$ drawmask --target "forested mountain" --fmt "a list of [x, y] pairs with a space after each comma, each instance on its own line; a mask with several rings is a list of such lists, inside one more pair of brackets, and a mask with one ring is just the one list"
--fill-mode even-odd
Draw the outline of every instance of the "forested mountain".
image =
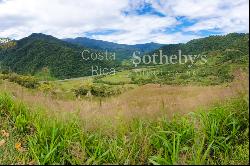
[[[146, 51], [144, 52], [151, 50], [159, 45], [151, 43], [151, 44], [134, 45], [134, 46], [123, 45], [107, 42], [99, 41], [88, 39], [78, 39], [81, 41], [86, 41], [84, 47], [78, 44], [73, 44], [76, 40], [71, 43], [60, 40], [52, 36], [41, 34], [32, 34], [30, 36], [17, 41], [11, 41], [1, 45], [0, 50], [0, 54], [1, 70], [9, 70], [22, 74], [31, 74], [33, 75], [40, 72], [45, 68], [49, 69], [51, 76], [62, 79], [91, 75], [92, 73], [92, 66], [98, 66], [101, 68], [113, 68], [119, 66], [119, 63], [111, 57], [111, 59], [96, 60], [90, 59], [85, 61], [82, 57], [81, 52], [91, 46], [90, 52], [83, 55], [88, 54], [89, 57], [91, 53], [103, 54], [102, 52], [97, 50], [111, 49], [115, 52], [123, 52], [129, 60], [130, 59], [133, 51], [140, 49]], [[247, 61], [249, 58], [249, 34], [243, 34], [233, 33], [223, 36], [213, 36], [205, 38], [193, 40], [185, 44], [174, 44], [166, 45], [157, 50], [150, 52], [159, 54], [159, 50], [162, 50], [164, 55], [169, 55], [178, 54], [178, 50], [182, 50], [182, 54], [205, 54], [212, 56], [220, 55], [219, 58], [213, 61], [221, 61], [220, 65], [228, 61]]]
[[[153, 63], [145, 65], [145, 63], [140, 63], [141, 67], [145, 67], [149, 65], [153, 65], [156, 74], [152, 74], [147, 76], [139, 76], [135, 73], [133, 77], [133, 80], [138, 83], [153, 83], [176, 84], [182, 84], [195, 83], [205, 85], [211, 85], [224, 83], [233, 81], [234, 76], [234, 72], [241, 70], [245, 70], [245, 71], [249, 69], [249, 34], [244, 34], [233, 33], [223, 36], [213, 36], [200, 39], [193, 40], [185, 44], [175, 44], [167, 45], [151, 53], [150, 55], [156, 54], [157, 55], [155, 59], [156, 64], [154, 65]], [[159, 57], [161, 50], [164, 56], [162, 62], [160, 56]], [[179, 57], [179, 50], [182, 51], [180, 60]], [[171, 64], [170, 57], [175, 57]], [[162, 63], [166, 65], [157, 65]], [[168, 57], [168, 62], [165, 61]]]
[[138, 44], [134, 45], [118, 44], [116, 43], [99, 40], [96, 40], [83, 37], [84, 38], [80, 37], [79, 38], [71, 39], [64, 39], [64, 41], [82, 46], [85, 46], [89, 48], [101, 50], [106, 51], [106, 50], [116, 52], [117, 56], [118, 59], [121, 60], [131, 57], [134, 51], [140, 51], [141, 53], [145, 53], [153, 51], [163, 46], [163, 44], [154, 43]]
[[[11, 71], [16, 72], [22, 74], [35, 74], [38, 72], [42, 71], [43, 68], [48, 68], [52, 76], [58, 78], [68, 78], [84, 76], [92, 74], [92, 65], [103, 67], [101, 68], [107, 67], [109, 68], [116, 65], [114, 61], [103, 59], [105, 60], [94, 60], [90, 58], [89, 60], [83, 60], [81, 52], [86, 49], [86, 48], [71, 44], [60, 40], [51, 36], [46, 35], [42, 34], [32, 34], [30, 36], [17, 41], [16, 40], [16, 45], [6, 50], [0, 52], [0, 57], [1, 65], [3, 69], [11, 69]], [[90, 54], [98, 51], [90, 50], [89, 48], [90, 52], [84, 54]]]
[[191, 40], [185, 44], [174, 44], [166, 45], [155, 51], [153, 52], [159, 52], [157, 51], [162, 50], [164, 54], [169, 55], [177, 54], [179, 49], [180, 50], [181, 50], [183, 54], [193, 54], [193, 55], [207, 52], [216, 51], [225, 51], [229, 49], [232, 49], [240, 51], [244, 53], [244, 54], [248, 54], [249, 36], [249, 34], [239, 33], [232, 33], [227, 35], [221, 36], [212, 36], [204, 38]]
[[153, 55], [154, 53], [157, 55], [156, 60], [157, 64], [160, 60], [159, 57], [161, 50], [163, 55], [171, 56], [172, 55], [176, 55], [178, 56], [180, 49], [182, 55], [201, 55], [201, 54], [205, 55], [213, 54], [216, 52], [222, 55], [229, 54], [235, 58], [244, 55], [244, 56], [249, 55], [249, 34], [239, 33], [231, 33], [231, 34], [219, 36], [213, 36], [197, 39], [192, 40], [186, 43], [174, 44], [169, 44], [162, 47], [149, 53], [149, 55]]

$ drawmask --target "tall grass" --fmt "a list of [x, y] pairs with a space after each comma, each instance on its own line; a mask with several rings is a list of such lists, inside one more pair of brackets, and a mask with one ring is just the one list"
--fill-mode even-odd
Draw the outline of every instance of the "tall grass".
[[[222, 104], [217, 105], [207, 110], [203, 110], [181, 117], [177, 116], [170, 120], [166, 118], [156, 121], [148, 121], [137, 119], [128, 124], [120, 124], [114, 134], [108, 134], [100, 130], [92, 131], [85, 131], [80, 119], [75, 116], [66, 121], [56, 117], [49, 117], [44, 110], [32, 110], [22, 103], [15, 100], [7, 94], [0, 94], [0, 129], [10, 131], [10, 136], [4, 145], [0, 147], [0, 164], [27, 164], [31, 163], [36, 164], [249, 164], [249, 109], [248, 98], [244, 97], [239, 97]], [[21, 142], [22, 148], [26, 150], [18, 151], [14, 146], [16, 142]], [[0, 140], [4, 138], [0, 134]]]

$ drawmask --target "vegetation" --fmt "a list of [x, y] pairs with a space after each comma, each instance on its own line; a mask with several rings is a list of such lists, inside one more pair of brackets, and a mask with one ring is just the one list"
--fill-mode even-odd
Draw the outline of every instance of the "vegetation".
[[[41, 34], [33, 34], [28, 37], [15, 42], [15, 45], [3, 51], [0, 50], [0, 54], [1, 68], [5, 70], [10, 70], [19, 74], [43, 75], [43, 70], [46, 68], [49, 72], [49, 78], [52, 80], [57, 78], [61, 79], [78, 77], [92, 75], [92, 66], [99, 66], [99, 68], [109, 68], [130, 69], [132, 66], [128, 56], [122, 64], [115, 60], [95, 60], [91, 59], [86, 61], [81, 57], [81, 52], [87, 48], [81, 46], [68, 43], [55, 38], [54, 37]], [[180, 66], [178, 65], [169, 65], [157, 66], [158, 70], [163, 70], [163, 76], [158, 75], [156, 80], [159, 82], [170, 84], [175, 82], [173, 80], [179, 79], [180, 81], [185, 83], [195, 79], [193, 77], [188, 81], [181, 79], [188, 77], [184, 72], [195, 73], [199, 76], [212, 78], [216, 83], [225, 82], [231, 79], [229, 71], [228, 64], [246, 64], [249, 59], [249, 54], [248, 50], [249, 46], [249, 34], [240, 34], [235, 33], [224, 36], [213, 36], [201, 39], [193, 40], [185, 44], [178, 44], [166, 45], [159, 49], [166, 55], [176, 55], [180, 49], [183, 55], [187, 54], [196, 55], [200, 54], [207, 56], [209, 63], [205, 65], [201, 65], [199, 60], [196, 61], [190, 70], [190, 64]], [[166, 71], [182, 73], [180, 76], [172, 78], [173, 76], [168, 77]], [[90, 53], [101, 53], [102, 49], [98, 50], [89, 49]], [[133, 80], [136, 82], [149, 82], [144, 80]], [[159, 54], [158, 50], [151, 52]], [[221, 79], [220, 75], [221, 71], [223, 73]], [[200, 82], [199, 78], [194, 80]], [[147, 80], [155, 80], [150, 78]], [[225, 67], [220, 65], [225, 65]]]
[[[249, 70], [248, 34], [231, 34], [224, 36], [215, 36], [191, 41], [185, 44], [169, 45], [162, 47], [164, 54], [176, 54], [180, 48], [185, 53], [206, 55], [207, 63], [203, 64], [201, 59], [197, 59], [194, 63], [167, 65], [141, 65], [135, 69], [131, 67], [131, 60], [127, 59], [121, 63], [116, 61], [83, 61], [80, 52], [84, 47], [71, 44], [43, 34], [34, 34], [26, 38], [16, 41], [15, 45], [0, 50], [1, 71], [0, 78], [0, 164], [40, 164], [44, 165], [55, 164], [94, 164], [141, 164], [145, 165], [172, 164], [249, 164], [249, 95], [247, 87], [249, 83], [248, 76]], [[93, 64], [107, 67], [119, 66], [116, 75], [108, 75], [81, 77], [80, 76], [90, 75], [89, 70]]]
[[0, 79], [4, 79], [3, 80], [7, 79], [8, 81], [16, 83], [24, 87], [34, 89], [38, 87], [39, 85], [38, 79], [34, 78], [36, 77], [30, 76], [26, 76], [18, 75], [14, 73], [12, 74], [8, 74], [0, 75]]
[[31, 110], [22, 103], [12, 99], [9, 95], [1, 94], [0, 99], [0, 114], [2, 134], [0, 136], [0, 163], [5, 164], [106, 164], [249, 164], [249, 109], [248, 98], [242, 97], [233, 99], [223, 104], [217, 105], [208, 110], [190, 114], [184, 117], [177, 116], [173, 119], [163, 118], [159, 121], [145, 121], [137, 119], [128, 124], [120, 124], [117, 128], [116, 135], [108, 135], [100, 131], [95, 131], [89, 132], [84, 130], [84, 126], [78, 118], [72, 118], [65, 123], [64, 120], [47, 116], [45, 112], [37, 110]]
[[[249, 34], [230, 34], [225, 36], [214, 36], [202, 39], [194, 40], [191, 41], [186, 44], [168, 45], [161, 48], [161, 49], [165, 55], [175, 55], [178, 53], [178, 49], [182, 51], [182, 55], [198, 55], [206, 57], [206, 63], [202, 63], [201, 58], [197, 58], [193, 63], [189, 62], [185, 64], [178, 64], [160, 65], [154, 66], [154, 69], [143, 69], [143, 71], [133, 72], [131, 76], [133, 83], [142, 84], [150, 83], [171, 84], [187, 84], [212, 85], [216, 85], [233, 81], [233, 74], [234, 70], [240, 68], [245, 71], [248, 71], [249, 65], [248, 63], [249, 59]], [[159, 54], [158, 50], [155, 52]]]
[[[17, 44], [16, 43], [15, 41], [9, 41], [5, 43], [1, 43], [0, 41], [0, 51], [7, 51], [5, 50], [13, 47]], [[1, 42], [1, 38], [0, 40]]]
[[[29, 74], [34, 75], [41, 72], [45, 68], [49, 69], [51, 76], [55, 78], [63, 79], [68, 78], [79, 77], [93, 74], [92, 73], [92, 66], [100, 66], [103, 68], [109, 68], [114, 67], [117, 65], [114, 61], [106, 60], [95, 60], [95, 61], [91, 59], [87, 60], [83, 60], [81, 52], [86, 49], [86, 48], [73, 45], [55, 38], [54, 37], [41, 34], [33, 34], [26, 38], [20, 40], [16, 42], [16, 46], [9, 49], [3, 52], [0, 51], [0, 61], [2, 61], [2, 69], [6, 70], [10, 70], [19, 74]], [[90, 50], [90, 54], [97, 51], [92, 50], [88, 49]], [[83, 54], [87, 57], [88, 52]]]
[[91, 95], [98, 97], [107, 97], [116, 96], [129, 89], [133, 87], [117, 86], [113, 86], [105, 84], [86, 84], [76, 89], [74, 89], [74, 92], [77, 97], [84, 96], [89, 96], [87, 95], [93, 96]]
[[[164, 46], [159, 49], [163, 51], [163, 54], [168, 55], [174, 55], [178, 53], [178, 50], [181, 50], [183, 55], [197, 55], [199, 54], [212, 52], [220, 50], [220, 51], [233, 50], [237, 50], [243, 54], [247, 54], [248, 52], [249, 34], [232, 33], [227, 35], [221, 36], [222, 35], [216, 36], [212, 36], [204, 38], [191, 40], [185, 44], [172, 44]], [[154, 51], [154, 52], [158, 53], [158, 50]]]
[[36, 73], [35, 76], [37, 78], [41, 81], [53, 81], [57, 80], [57, 79], [53, 77], [50, 71], [47, 67], [45, 67], [41, 69], [41, 71]]
[[83, 38], [79, 37], [81, 38], [69, 39], [64, 39], [64, 41], [66, 41], [70, 43], [75, 44], [86, 47], [90, 48], [104, 51], [115, 52], [116, 54], [116, 58], [119, 60], [125, 60], [129, 58], [133, 55], [133, 52], [138, 51], [142, 53], [145, 53], [153, 51], [163, 46], [162, 44], [152, 43], [143, 44], [131, 45], [120, 44], [109, 42], [98, 40], [91, 39], [87, 38]]
[[95, 83], [102, 83], [112, 85], [123, 85], [132, 83], [132, 81], [130, 77], [131, 72], [128, 70], [124, 71], [118, 72], [116, 74], [112, 75], [103, 76], [95, 77], [94, 80]]

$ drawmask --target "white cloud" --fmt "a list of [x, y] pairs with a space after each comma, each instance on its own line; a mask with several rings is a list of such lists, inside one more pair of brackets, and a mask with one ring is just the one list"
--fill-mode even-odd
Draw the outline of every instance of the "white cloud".
[[[20, 37], [23, 37], [22, 34], [27, 33], [27, 35], [33, 32], [48, 32], [58, 37], [66, 35], [73, 36], [90, 30], [101, 29], [102, 26], [111, 22], [116, 22], [120, 17], [120, 12], [123, 8], [127, 6], [127, 0], [110, 0], [108, 4], [106, 0], [91, 0], [87, 1], [77, 0], [72, 1], [62, 0], [10, 0], [5, 3], [0, 4], [0, 20], [3, 24], [13, 17], [17, 19], [23, 20], [22, 25], [13, 26], [13, 28], [20, 29], [25, 32], [20, 32]], [[7, 29], [3, 29], [0, 23], [0, 35], [13, 35], [11, 33], [12, 31]], [[21, 19], [24, 17], [30, 17], [30, 19], [26, 20]]]
[[[89, 32], [112, 30], [119, 31], [111, 34], [93, 35], [93, 38], [128, 44], [151, 42], [172, 43], [184, 42], [190, 39], [199, 37], [199, 35], [191, 35], [185, 32], [192, 32], [195, 34], [201, 30], [213, 30], [215, 27], [224, 33], [235, 32], [248, 32], [249, 18], [249, 4], [248, 0], [241, 0], [237, 1], [229, 0], [206, 0], [202, 1], [198, 0], [136, 0], [138, 1], [130, 0], [75, 0], [71, 1], [65, 0], [5, 0], [0, 2], [0, 37], [13, 37], [18, 39], [29, 35], [34, 32], [37, 33], [39, 32], [49, 34], [59, 38], [78, 37], [83, 36]], [[165, 17], [161, 17], [154, 15], [138, 15], [132, 12], [132, 15], [126, 16], [121, 11], [129, 10], [133, 11], [144, 6], [146, 2], [151, 4], [156, 10], [166, 15]], [[182, 23], [175, 19], [179, 16], [183, 16], [188, 18], [198, 20], [195, 25], [185, 28], [179, 32], [163, 32], [167, 28], [174, 28]]]
[[[135, 32], [131, 32], [131, 33], [122, 34], [118, 35], [114, 34], [108, 35], [97, 35], [93, 37], [96, 39], [98, 39], [108, 41], [113, 41], [119, 43], [123, 43], [136, 44], [153, 42], [165, 44], [176, 44], [182, 42], [187, 42], [193, 39], [196, 39], [201, 37], [197, 35], [186, 35], [180, 32], [170, 34], [162, 33], [157, 33], [149, 34], [151, 33], [140, 34]], [[142, 36], [140, 38], [136, 37], [138, 36]]]
[[211, 30], [216, 29], [224, 33], [237, 32], [249, 32], [249, 0], [240, 0], [236, 1], [232, 0], [182, 0], [175, 1], [167, 0], [157, 0], [159, 1], [151, 0], [147, 0], [152, 3], [155, 8], [165, 14], [170, 15], [174, 17], [181, 16], [187, 17], [187, 18], [196, 20], [197, 22], [195, 25], [185, 28], [185, 31], [189, 31], [196, 32], [203, 30]]

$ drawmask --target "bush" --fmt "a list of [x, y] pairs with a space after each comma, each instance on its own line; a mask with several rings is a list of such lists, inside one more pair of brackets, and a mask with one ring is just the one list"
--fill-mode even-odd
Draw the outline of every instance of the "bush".
[[8, 79], [8, 81], [16, 83], [27, 88], [34, 89], [38, 87], [39, 86], [39, 82], [38, 79], [34, 78], [36, 77], [30, 76], [23, 76], [15, 74], [5, 74], [1, 76], [1, 79]]
[[94, 84], [90, 86], [84, 85], [78, 88], [73, 90], [76, 96], [77, 97], [82, 96], [86, 96], [90, 91], [91, 95], [98, 97], [108, 97], [118, 95], [122, 93], [122, 88], [116, 87], [117, 86], [112, 86], [104, 84]]
[[40, 84], [39, 83], [38, 90], [48, 93], [46, 92], [51, 92], [53, 89], [52, 83], [51, 85], [49, 82], [44, 82]]

